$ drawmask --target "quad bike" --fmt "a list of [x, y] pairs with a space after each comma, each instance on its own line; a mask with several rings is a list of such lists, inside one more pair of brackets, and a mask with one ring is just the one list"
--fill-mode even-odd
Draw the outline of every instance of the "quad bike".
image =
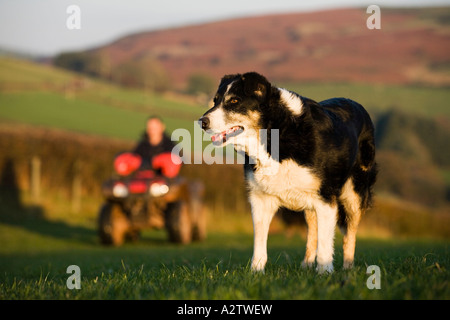
[[103, 183], [102, 190], [106, 201], [100, 208], [98, 223], [98, 228], [101, 244], [119, 246], [127, 240], [137, 240], [141, 230], [149, 228], [166, 229], [168, 234], [168, 238], [170, 242], [185, 244], [195, 241], [203, 240], [206, 236], [206, 224], [203, 206], [203, 198], [204, 188], [201, 182], [194, 182], [178, 176], [180, 166], [173, 163], [170, 153], [162, 154], [154, 158], [152, 165], [153, 170], [138, 170], [141, 160], [139, 156], [131, 153], [122, 153], [114, 160], [114, 167], [117, 175]]

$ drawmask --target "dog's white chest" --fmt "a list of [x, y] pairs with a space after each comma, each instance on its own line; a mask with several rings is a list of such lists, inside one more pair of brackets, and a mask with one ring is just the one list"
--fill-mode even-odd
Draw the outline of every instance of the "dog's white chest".
[[300, 210], [312, 206], [312, 202], [316, 199], [317, 194], [320, 187], [320, 180], [313, 174], [309, 168], [300, 166], [292, 160], [286, 160], [274, 167], [272, 166], [260, 167], [251, 174], [248, 182], [251, 190], [261, 192], [275, 196], [279, 199], [281, 205], [293, 210]]

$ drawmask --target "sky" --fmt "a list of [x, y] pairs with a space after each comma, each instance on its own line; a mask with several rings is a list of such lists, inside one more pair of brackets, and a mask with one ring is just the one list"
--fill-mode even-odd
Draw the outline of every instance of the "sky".
[[[379, 5], [382, 13], [383, 6], [396, 7], [401, 7], [450, 5], [450, 0], [370, 0], [366, 1], [358, 0], [312, 0], [308, 1], [298, 0], [235, 0], [218, 1], [210, 0], [0, 0], [0, 48], [29, 55], [42, 56], [52, 56], [64, 51], [84, 50], [109, 43], [121, 37], [132, 33], [215, 21], [232, 18], [274, 13], [314, 11], [328, 9], [350, 7], [366, 7], [373, 3]], [[67, 22], [73, 14], [65, 12], [70, 5], [77, 5], [80, 11], [80, 29], [68, 29]]]

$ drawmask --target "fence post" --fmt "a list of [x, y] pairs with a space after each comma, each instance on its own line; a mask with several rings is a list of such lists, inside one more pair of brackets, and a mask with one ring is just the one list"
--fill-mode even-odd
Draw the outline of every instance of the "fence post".
[[73, 170], [72, 191], [71, 199], [72, 211], [74, 213], [79, 213], [81, 208], [81, 191], [82, 187], [81, 176], [81, 164], [80, 160], [76, 160], [74, 164]]
[[40, 202], [41, 188], [40, 181], [41, 183], [41, 159], [37, 156], [33, 156], [31, 162], [31, 177], [30, 181], [31, 187], [31, 194], [32, 200], [35, 204]]

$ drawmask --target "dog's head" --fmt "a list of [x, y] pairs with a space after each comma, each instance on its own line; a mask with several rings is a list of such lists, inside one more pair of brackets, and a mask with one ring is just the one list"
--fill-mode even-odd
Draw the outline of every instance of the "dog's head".
[[261, 107], [267, 104], [270, 95], [271, 85], [266, 78], [259, 74], [254, 72], [250, 72], [243, 74], [227, 75], [222, 78], [215, 96], [213, 107], [209, 110], [199, 119], [199, 123], [206, 132], [211, 135], [211, 139], [215, 146], [224, 146], [229, 143], [239, 144], [251, 134], [258, 132], [261, 127], [260, 123], [261, 117]]

